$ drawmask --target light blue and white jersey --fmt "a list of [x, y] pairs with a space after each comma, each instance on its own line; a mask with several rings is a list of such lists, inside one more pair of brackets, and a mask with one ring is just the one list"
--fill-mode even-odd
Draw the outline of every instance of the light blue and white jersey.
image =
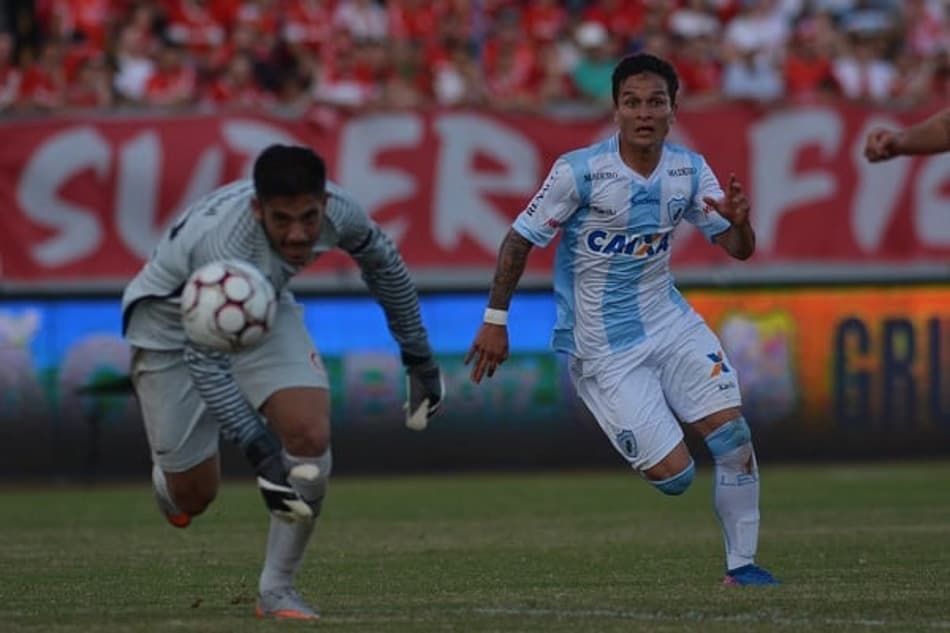
[[620, 158], [617, 135], [605, 141], [559, 156], [537, 194], [515, 221], [512, 228], [537, 246], [547, 246], [559, 230], [564, 230], [554, 264], [554, 289], [557, 306], [557, 317], [552, 344], [555, 349], [583, 358], [595, 358], [630, 348], [685, 314], [699, 318], [674, 286], [670, 266], [670, 249], [673, 230], [683, 219], [697, 226], [709, 240], [730, 227], [729, 222], [702, 202], [704, 197], [720, 198], [725, 194], [703, 156], [677, 145], [665, 143], [659, 165], [648, 178], [631, 170]]

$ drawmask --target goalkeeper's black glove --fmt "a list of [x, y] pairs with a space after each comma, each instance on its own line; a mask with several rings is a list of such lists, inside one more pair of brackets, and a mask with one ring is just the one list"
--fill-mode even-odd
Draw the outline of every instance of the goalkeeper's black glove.
[[432, 357], [421, 359], [408, 357], [404, 355], [403, 359], [407, 367], [406, 387], [407, 399], [404, 407], [406, 414], [406, 425], [409, 429], [420, 431], [426, 428], [429, 418], [437, 413], [441, 405], [444, 394], [444, 384], [441, 370]]

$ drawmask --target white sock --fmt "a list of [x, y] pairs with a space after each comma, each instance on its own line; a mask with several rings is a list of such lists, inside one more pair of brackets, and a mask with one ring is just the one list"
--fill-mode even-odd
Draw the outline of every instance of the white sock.
[[261, 593], [275, 589], [293, 586], [296, 572], [302, 561], [315, 526], [316, 520], [297, 521], [290, 523], [272, 516], [270, 522], [265, 561], [259, 581], [259, 589]]
[[714, 476], [714, 508], [721, 524], [725, 545], [727, 569], [731, 570], [754, 562], [757, 546], [760, 520], [759, 509], [759, 474], [749, 431], [745, 420], [741, 419], [725, 424], [705, 439], [713, 455], [715, 463]]
[[[312, 520], [289, 523], [271, 516], [264, 566], [259, 581], [260, 592], [286, 587], [293, 586], [296, 571], [300, 566], [322, 507], [322, 502], [326, 492], [332, 464], [331, 452], [327, 450], [324, 454], [318, 457], [295, 457], [285, 452], [282, 456], [285, 467], [289, 473], [288, 482], [313, 509], [314, 515]], [[303, 466], [303, 477], [295, 477], [294, 472], [295, 468]]]

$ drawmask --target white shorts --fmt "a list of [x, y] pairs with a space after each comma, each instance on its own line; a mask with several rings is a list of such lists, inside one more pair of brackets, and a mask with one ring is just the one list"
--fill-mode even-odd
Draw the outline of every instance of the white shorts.
[[684, 319], [662, 335], [650, 338], [628, 350], [602, 358], [583, 360], [572, 356], [569, 365], [570, 375], [576, 391], [620, 454], [637, 470], [646, 470], [655, 465], [673, 450], [684, 436], [679, 422], [692, 423], [720, 410], [742, 406], [736, 370], [724, 355], [719, 340], [704, 322]]
[[[181, 350], [163, 351], [133, 348], [132, 376], [140, 406], [153, 461], [167, 472], [183, 472], [217, 454], [219, 429], [217, 422], [194, 387]], [[302, 319], [302, 308], [291, 302], [283, 301], [278, 306], [274, 329], [259, 345], [231, 356], [233, 377], [244, 395], [255, 409], [259, 409], [274, 392], [290, 387], [309, 387], [328, 388], [328, 378], [323, 363]]]

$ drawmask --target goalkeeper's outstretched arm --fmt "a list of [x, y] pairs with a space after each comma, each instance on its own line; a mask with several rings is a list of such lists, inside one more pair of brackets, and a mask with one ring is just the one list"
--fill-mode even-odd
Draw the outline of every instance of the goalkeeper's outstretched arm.
[[414, 431], [426, 428], [428, 419], [439, 411], [444, 393], [444, 384], [441, 371], [435, 360], [421, 314], [418, 295], [404, 260], [392, 240], [375, 224], [356, 202], [345, 196], [335, 196], [331, 199], [330, 216], [340, 237], [339, 246], [350, 255], [360, 267], [362, 278], [384, 312], [389, 330], [400, 349], [402, 362], [406, 368], [406, 425]]

